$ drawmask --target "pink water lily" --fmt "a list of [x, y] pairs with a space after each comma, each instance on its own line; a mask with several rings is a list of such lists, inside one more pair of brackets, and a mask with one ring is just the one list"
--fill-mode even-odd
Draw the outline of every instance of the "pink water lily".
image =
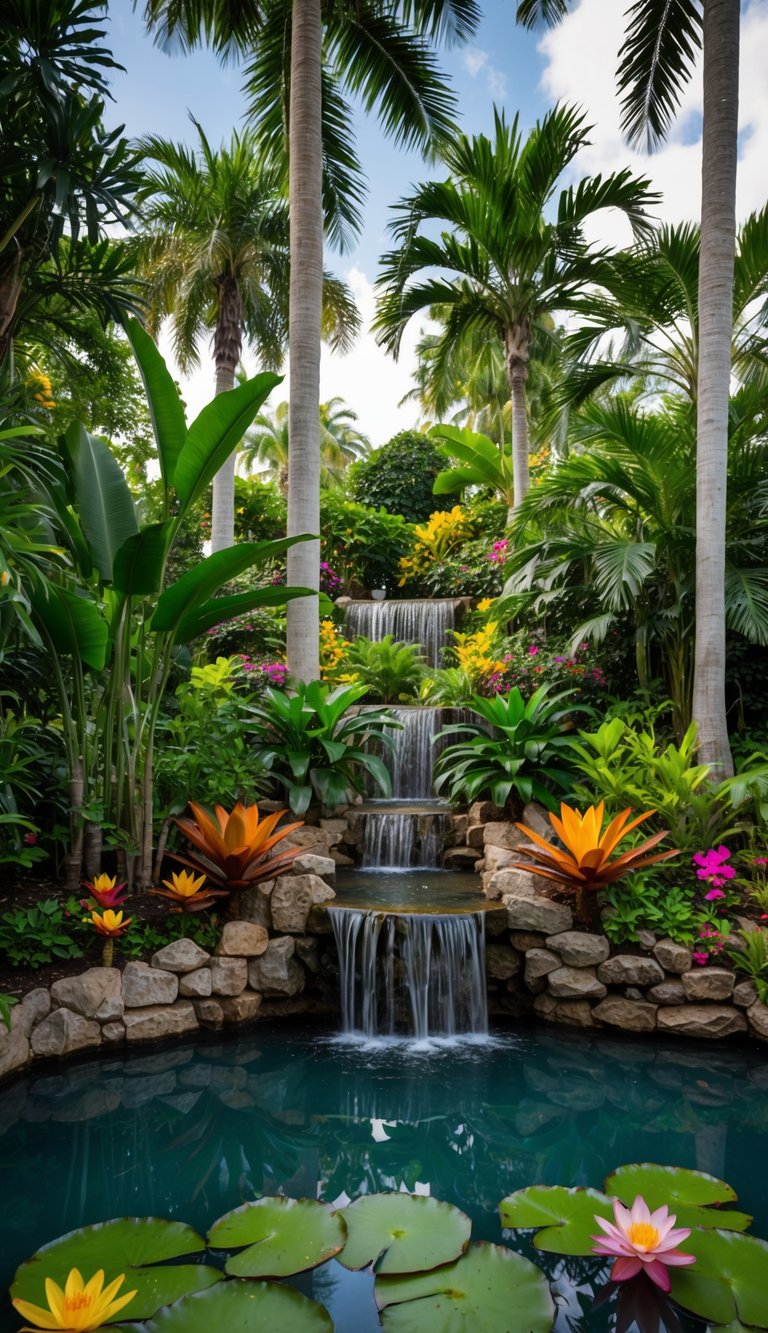
[[670, 1213], [665, 1204], [652, 1213], [642, 1197], [638, 1196], [629, 1210], [616, 1199], [613, 1204], [615, 1224], [599, 1216], [594, 1219], [606, 1235], [593, 1237], [595, 1254], [615, 1256], [611, 1277], [614, 1282], [631, 1279], [643, 1271], [662, 1291], [669, 1292], [671, 1284], [667, 1267], [686, 1266], [695, 1263], [695, 1256], [681, 1252], [676, 1247], [690, 1235], [690, 1228], [675, 1228], [676, 1215]]

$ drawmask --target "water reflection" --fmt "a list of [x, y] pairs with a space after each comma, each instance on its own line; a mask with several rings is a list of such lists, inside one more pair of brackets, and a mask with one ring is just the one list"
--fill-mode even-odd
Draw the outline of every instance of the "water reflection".
[[[651, 1160], [708, 1170], [732, 1183], [758, 1234], [768, 1235], [768, 1061], [758, 1052], [722, 1052], [711, 1047], [658, 1046], [575, 1035], [513, 1034], [476, 1047], [443, 1045], [426, 1051], [385, 1044], [359, 1049], [307, 1031], [268, 1034], [68, 1067], [35, 1075], [0, 1092], [0, 1176], [5, 1207], [0, 1218], [0, 1281], [6, 1287], [15, 1266], [41, 1243], [76, 1226], [114, 1216], [150, 1213], [187, 1220], [202, 1230], [222, 1212], [266, 1192], [344, 1201], [370, 1190], [426, 1191], [456, 1203], [471, 1215], [475, 1238], [501, 1240], [496, 1208], [503, 1195], [529, 1183], [599, 1184], [621, 1162]], [[594, 1263], [538, 1256], [550, 1275], [560, 1311], [558, 1330], [612, 1329], [610, 1310], [592, 1310]], [[370, 1290], [370, 1278], [347, 1275], [333, 1263], [300, 1284], [330, 1305], [337, 1329], [360, 1333], [378, 1326], [373, 1312], [360, 1315], [360, 1292]], [[0, 1314], [0, 1329], [17, 1327], [12, 1317]]]

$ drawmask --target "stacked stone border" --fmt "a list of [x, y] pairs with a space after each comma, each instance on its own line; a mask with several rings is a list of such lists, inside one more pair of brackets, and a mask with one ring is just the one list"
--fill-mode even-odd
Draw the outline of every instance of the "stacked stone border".
[[[267, 1017], [293, 1017], [313, 1011], [333, 1014], [338, 966], [327, 909], [337, 865], [351, 865], [362, 836], [361, 813], [351, 810], [297, 830], [286, 842], [304, 849], [287, 874], [252, 888], [241, 900], [241, 919], [227, 922], [212, 956], [187, 938], [166, 945], [147, 962], [128, 962], [124, 969], [97, 967], [31, 991], [11, 1011], [11, 1032], [0, 1026], [0, 1079], [38, 1061], [87, 1051], [185, 1037], [202, 1029], [236, 1028]], [[576, 930], [570, 905], [553, 897], [549, 883], [513, 865], [524, 835], [490, 802], [477, 802], [466, 813], [447, 816], [445, 865], [477, 872], [487, 904], [487, 974], [491, 1014], [519, 1017], [529, 1015], [559, 1025], [585, 1029], [722, 1039], [749, 1036], [768, 1043], [768, 1008], [758, 1000], [754, 984], [724, 966], [694, 967], [689, 949], [646, 930], [635, 947], [612, 947], [604, 933]], [[524, 822], [548, 835], [551, 831], [543, 809], [529, 804], [523, 814]]]

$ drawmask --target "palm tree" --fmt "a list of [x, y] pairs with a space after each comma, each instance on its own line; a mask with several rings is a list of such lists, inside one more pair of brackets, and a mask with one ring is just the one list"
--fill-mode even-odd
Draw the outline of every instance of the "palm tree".
[[[383, 257], [380, 300], [375, 325], [382, 343], [397, 354], [404, 329], [414, 315], [436, 305], [448, 311], [441, 347], [446, 358], [471, 335], [493, 338], [503, 346], [512, 403], [512, 439], [515, 505], [520, 504], [529, 488], [529, 439], [526, 392], [529, 364], [536, 340], [553, 336], [552, 316], [579, 304], [585, 293], [607, 276], [609, 252], [589, 246], [583, 228], [599, 209], [622, 209], [638, 233], [646, 228], [645, 208], [653, 199], [646, 182], [624, 171], [606, 177], [589, 177], [556, 195], [559, 178], [578, 150], [589, 140], [583, 115], [577, 109], [562, 106], [552, 109], [523, 141], [517, 115], [511, 125], [495, 111], [495, 138], [458, 136], [442, 151], [449, 178], [421, 184], [400, 202], [391, 229], [398, 248]], [[425, 223], [431, 230], [435, 222], [445, 226], [439, 241], [419, 230]], [[430, 276], [435, 268], [451, 276]]]
[[[263, 412], [258, 415], [242, 442], [236, 458], [248, 474], [258, 465], [278, 485], [283, 494], [288, 493], [289, 439], [289, 404], [281, 401], [272, 413]], [[362, 455], [368, 448], [368, 440], [354, 426], [357, 416], [338, 396], [320, 406], [320, 431], [321, 485], [324, 489], [338, 488], [348, 464]]]
[[[150, 163], [140, 194], [145, 231], [137, 241], [140, 268], [148, 283], [149, 323], [154, 332], [166, 316], [170, 316], [175, 357], [184, 372], [199, 364], [200, 342], [212, 332], [217, 394], [232, 389], [245, 339], [257, 352], [263, 368], [278, 368], [283, 360], [287, 338], [287, 301], [289, 280], [288, 209], [280, 166], [265, 157], [253, 132], [234, 133], [229, 145], [214, 152], [197, 121], [198, 152], [152, 135], [140, 145]], [[347, 348], [360, 323], [347, 285], [323, 275], [324, 318], [331, 346]], [[234, 453], [213, 480], [212, 551], [224, 549], [234, 541]]]
[[[431, 144], [450, 133], [455, 103], [438, 74], [430, 41], [439, 37], [465, 39], [474, 31], [480, 16], [475, 0], [266, 0], [244, 0], [235, 7], [212, 0], [144, 0], [147, 20], [158, 27], [160, 43], [211, 41], [222, 55], [245, 50], [253, 59], [247, 73], [254, 114], [263, 134], [289, 155], [291, 272], [289, 320], [290, 378], [289, 535], [319, 532], [319, 377], [324, 223], [331, 240], [341, 244], [357, 229], [364, 188], [350, 130], [352, 95], [368, 110], [377, 109], [386, 130], [403, 146]], [[315, 599], [296, 599], [289, 606], [287, 648], [292, 674], [301, 681], [319, 677], [319, 627]], [[288, 579], [303, 586], [319, 589], [320, 541], [302, 543], [288, 553]]]
[[[646, 142], [651, 149], [666, 135], [699, 52], [703, 47], [703, 88], [701, 255], [698, 279], [699, 334], [696, 473], [697, 481], [696, 529], [697, 533], [694, 708], [702, 760], [709, 763], [716, 778], [733, 773], [725, 710], [726, 625], [725, 620], [725, 531], [734, 256], [736, 239], [736, 183], [738, 143], [740, 0], [641, 0], [627, 10], [629, 22], [618, 72], [618, 87], [623, 96], [623, 127], [632, 142]], [[519, 0], [517, 18], [528, 26], [557, 23], [568, 13], [572, 0]]]

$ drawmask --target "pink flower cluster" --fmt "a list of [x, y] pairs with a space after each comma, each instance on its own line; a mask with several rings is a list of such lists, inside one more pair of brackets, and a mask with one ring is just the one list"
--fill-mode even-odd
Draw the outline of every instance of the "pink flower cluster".
[[288, 674], [288, 668], [284, 663], [276, 662], [270, 663], [262, 663], [259, 669], [267, 679], [269, 684], [277, 688], [284, 688]]
[[322, 561], [320, 567], [320, 590], [329, 596], [334, 597], [340, 594], [343, 589], [344, 583], [343, 579], [336, 573], [327, 561]]
[[692, 953], [692, 959], [698, 966], [705, 966], [712, 958], [716, 958], [723, 950], [727, 939], [714, 925], [706, 924], [701, 927], [699, 934], [700, 940], [704, 942], [706, 948], [697, 950]]
[[693, 856], [693, 862], [697, 867], [697, 878], [709, 882], [711, 889], [704, 895], [706, 900], [713, 901], [726, 897], [722, 887], [735, 877], [736, 869], [728, 863], [731, 853], [727, 847], [721, 845], [704, 853], [698, 853]]
[[489, 562], [496, 565], [503, 565], [507, 558], [509, 547], [509, 540], [504, 538], [494, 542], [486, 557]]

